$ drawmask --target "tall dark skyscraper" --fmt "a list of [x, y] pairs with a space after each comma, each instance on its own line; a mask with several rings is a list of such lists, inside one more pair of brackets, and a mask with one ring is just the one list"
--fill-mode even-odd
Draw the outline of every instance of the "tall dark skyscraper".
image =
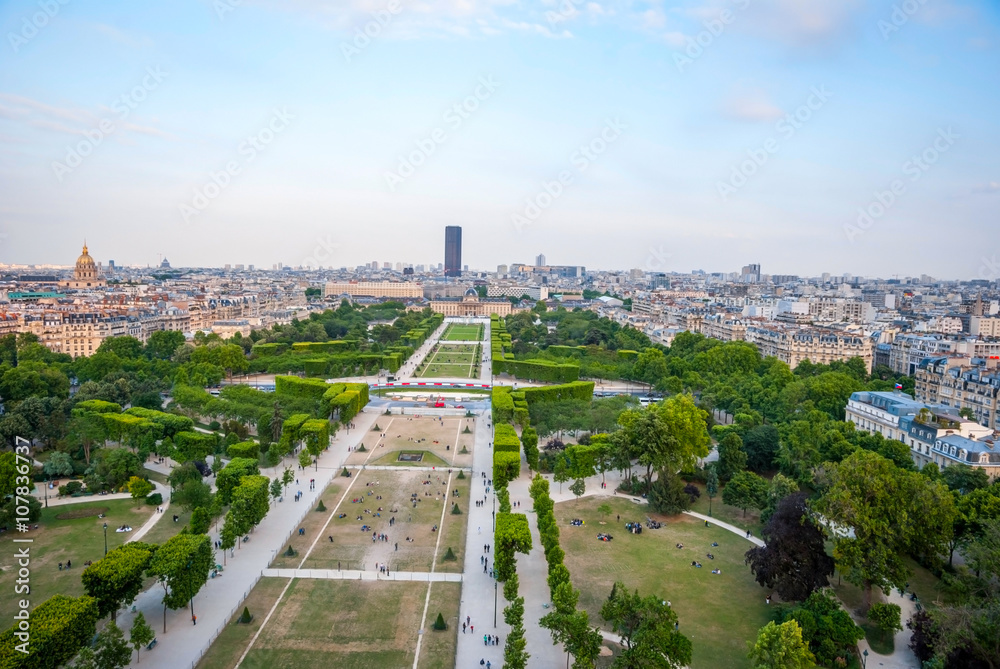
[[444, 273], [446, 277], [457, 277], [461, 276], [462, 259], [462, 228], [459, 226], [447, 226], [446, 229]]

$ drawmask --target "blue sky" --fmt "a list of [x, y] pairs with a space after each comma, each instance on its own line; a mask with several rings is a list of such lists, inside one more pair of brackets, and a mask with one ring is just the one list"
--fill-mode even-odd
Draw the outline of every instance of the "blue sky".
[[541, 251], [553, 263], [605, 268], [729, 271], [759, 261], [765, 273], [985, 277], [1000, 251], [1000, 99], [1000, 8], [990, 1], [732, 0], [651, 1], [377, 0], [184, 0], [156, 3], [15, 0], [0, 6], [0, 262], [72, 263], [85, 236], [97, 260], [146, 264], [165, 254], [175, 266], [235, 263], [342, 266], [371, 261], [442, 262], [444, 225], [464, 226], [464, 261], [477, 268], [530, 260]]

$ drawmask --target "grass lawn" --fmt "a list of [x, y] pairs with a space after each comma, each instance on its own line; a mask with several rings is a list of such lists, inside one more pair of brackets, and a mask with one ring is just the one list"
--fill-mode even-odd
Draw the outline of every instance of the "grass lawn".
[[[581, 590], [580, 605], [590, 613], [592, 623], [601, 624], [599, 610], [617, 579], [644, 595], [653, 594], [670, 601], [679, 616], [680, 630], [692, 640], [693, 649], [692, 669], [723, 667], [748, 667], [745, 642], [756, 637], [757, 631], [770, 619], [764, 591], [754, 580], [742, 559], [751, 544], [737, 535], [715, 527], [706, 528], [702, 522], [688, 516], [662, 517], [648, 512], [648, 507], [622, 499], [585, 498], [557, 504], [554, 510], [560, 526], [561, 544], [566, 553], [565, 563], [572, 575], [573, 584]], [[663, 528], [634, 535], [623, 528], [626, 521], [645, 521], [647, 515], [666, 523]], [[609, 504], [613, 511], [606, 518], [596, 511], [603, 502]], [[608, 532], [615, 538], [610, 543], [596, 540], [598, 532]], [[571, 518], [582, 518], [586, 523], [582, 528], [568, 525]], [[699, 569], [691, 566], [692, 559], [704, 565]], [[722, 568], [722, 575], [711, 574], [712, 568]], [[714, 561], [707, 558], [708, 552], [714, 553]], [[684, 544], [684, 549], [675, 549], [677, 543]]]
[[[370, 470], [354, 473], [353, 484], [341, 507], [334, 512], [334, 504], [326, 504], [331, 511], [324, 518], [331, 518], [320, 540], [302, 566], [307, 569], [359, 569], [374, 570], [376, 563], [387, 563], [392, 571], [430, 571], [437, 535], [431, 528], [440, 524], [444, 504], [452, 505], [444, 496], [448, 472], [427, 470], [421, 471], [398, 471]], [[292, 539], [293, 547], [301, 553], [294, 566], [301, 561], [312, 542], [312, 537], [307, 536], [305, 541], [296, 535]], [[388, 541], [372, 541], [372, 533], [388, 535]], [[445, 514], [445, 527], [449, 522], [450, 514]]]
[[443, 341], [478, 341], [482, 340], [484, 328], [483, 325], [474, 325], [450, 324], [440, 339]]
[[[428, 451], [408, 449], [406, 450], [390, 452], [371, 463], [375, 465], [406, 466], [418, 466], [435, 467], [448, 466], [448, 463], [439, 457]], [[423, 458], [419, 461], [408, 461], [400, 460], [400, 454], [420, 454]]]
[[[349, 465], [375, 464], [386, 465], [404, 465], [433, 467], [452, 466], [466, 467], [471, 466], [475, 424], [476, 419], [463, 417], [407, 416], [381, 416], [378, 422], [385, 437], [376, 432], [367, 432], [364, 438], [365, 452], [357, 451], [350, 454], [345, 463]], [[399, 452], [421, 452], [427, 453], [421, 463], [407, 463], [398, 461]], [[462, 446], [467, 448], [469, 453], [461, 454]], [[467, 427], [471, 432], [465, 433]]]
[[[742, 529], [751, 529], [756, 537], [760, 537], [763, 527], [760, 521], [760, 512], [754, 509], [747, 509], [745, 515], [742, 509], [723, 504], [721, 497], [721, 486], [719, 492], [711, 502], [711, 516]], [[693, 484], [701, 490], [701, 495], [691, 506], [691, 511], [709, 515], [710, 502], [705, 491], [705, 485], [698, 483]]]
[[[292, 584], [242, 665], [248, 669], [300, 669], [304, 667], [336, 667], [340, 669], [408, 669], [413, 666], [416, 643], [428, 585], [414, 582], [387, 582], [337, 581], [297, 579]], [[444, 638], [434, 640], [436, 661], [425, 666], [454, 666], [454, 629]], [[441, 588], [442, 598], [438, 606], [447, 620], [458, 616], [459, 586], [448, 589], [442, 584], [435, 584], [435, 589]], [[432, 621], [428, 611], [428, 627]]]
[[[458, 631], [460, 624], [458, 617], [461, 585], [456, 583], [433, 583], [427, 615], [418, 669], [452, 669], [455, 665], [455, 659]], [[437, 617], [438, 613], [442, 614], [448, 627], [445, 631], [435, 631], [432, 626]]]
[[[43, 509], [39, 529], [25, 533], [5, 532], [0, 542], [4, 546], [0, 563], [0, 592], [14, 593], [14, 581], [17, 577], [13, 539], [33, 539], [30, 545], [31, 565], [31, 603], [33, 608], [56, 593], [75, 597], [84, 594], [80, 576], [86, 561], [98, 561], [104, 554], [104, 523], [108, 524], [107, 543], [109, 550], [123, 544], [131, 535], [127, 533], [116, 533], [115, 528], [125, 524], [136, 530], [155, 512], [155, 507], [143, 504], [137, 508], [131, 499], [117, 499], [100, 501], [98, 496], [95, 501], [55, 506]], [[16, 608], [16, 597], [6, 595], [0, 598], [0, 615], [6, 620], [11, 620]], [[58, 563], [72, 561], [72, 569], [58, 570]], [[102, 519], [97, 516], [103, 511], [107, 515]]]
[[416, 375], [420, 377], [449, 377], [472, 378], [476, 375], [479, 363], [475, 345], [458, 345], [438, 344], [421, 364]]
[[[178, 505], [173, 505], [161, 514], [156, 523], [142, 539], [143, 542], [161, 544], [181, 532], [190, 520], [191, 512], [186, 511]], [[178, 520], [175, 524], [172, 519], [174, 515], [178, 515]]]
[[[457, 479], [457, 474], [451, 478], [452, 491], [457, 490], [459, 494], [450, 498], [449, 507], [444, 516], [444, 523], [441, 530], [440, 546], [437, 554], [436, 571], [459, 573], [463, 570], [469, 507], [474, 502], [470, 498], [471, 478]], [[457, 559], [453, 561], [445, 561], [444, 558], [450, 546]], [[457, 503], [461, 514], [452, 514], [452, 507]]]
[[287, 579], [271, 578], [262, 578], [253, 589], [243, 604], [250, 612], [253, 618], [249, 625], [237, 624], [238, 619], [242, 613], [243, 607], [239, 608], [234, 616], [197, 665], [198, 669], [232, 669], [252, 637], [259, 628], [270, 609], [277, 600], [287, 583]]

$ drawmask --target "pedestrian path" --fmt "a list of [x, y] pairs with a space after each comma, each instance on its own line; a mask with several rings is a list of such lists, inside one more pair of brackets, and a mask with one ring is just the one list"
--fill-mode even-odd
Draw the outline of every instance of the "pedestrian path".
[[267, 577], [332, 580], [398, 581], [437, 582], [462, 582], [464, 575], [457, 573], [431, 572], [391, 572], [387, 575], [376, 571], [352, 570], [287, 569], [269, 569], [263, 570], [262, 576]]
[[[473, 629], [459, 633], [455, 666], [461, 669], [478, 667], [481, 659], [490, 661], [498, 669], [503, 663], [503, 644], [509, 632], [509, 628], [504, 621], [502, 611], [507, 604], [497, 581], [488, 573], [493, 564], [493, 516], [496, 500], [492, 491], [486, 494], [487, 482], [492, 475], [491, 422], [487, 411], [477, 422], [470, 500], [484, 500], [483, 506], [471, 505], [468, 514], [468, 529], [461, 603], [459, 613], [460, 624], [468, 622]], [[488, 646], [483, 643], [483, 634], [500, 636], [500, 644]], [[551, 666], [536, 663], [532, 657], [528, 666]], [[520, 576], [520, 591], [528, 587]]]
[[718, 520], [718, 519], [695, 512], [689, 511], [683, 511], [684, 514], [706, 521], [728, 531], [739, 535], [757, 546], [761, 547], [765, 546], [765, 542], [756, 536], [748, 536], [747, 531], [730, 524]]
[[[146, 669], [184, 669], [194, 667], [252, 589], [303, 518], [314, 508], [319, 497], [341, 470], [349, 448], [356, 447], [380, 415], [374, 411], [364, 411], [354, 418], [356, 429], [339, 431], [328, 450], [320, 455], [318, 469], [300, 474], [316, 480], [315, 490], [302, 484], [300, 502], [292, 503], [292, 489], [284, 502], [273, 504], [267, 515], [251, 535], [250, 541], [242, 543], [226, 557], [224, 578], [210, 579], [195, 598], [193, 603], [198, 625], [192, 625], [190, 609], [168, 610], [165, 617], [167, 631], [164, 633], [163, 588], [157, 585], [140, 594], [135, 603], [136, 611], [141, 611], [156, 632], [160, 643], [154, 651], [142, 653], [141, 668]], [[124, 629], [130, 629], [134, 612], [126, 611], [118, 615], [118, 623]], [[218, 563], [224, 563], [222, 552], [216, 551], [215, 558]], [[218, 523], [209, 538], [218, 539]]]

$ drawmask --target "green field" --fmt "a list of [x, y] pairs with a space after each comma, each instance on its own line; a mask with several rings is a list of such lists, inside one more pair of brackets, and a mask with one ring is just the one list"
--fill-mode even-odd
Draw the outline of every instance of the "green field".
[[[129, 499], [115, 499], [53, 506], [43, 510], [38, 529], [26, 533], [6, 532], [0, 540], [4, 551], [0, 560], [0, 592], [13, 593], [17, 571], [13, 539], [31, 539], [30, 550], [31, 603], [33, 608], [56, 593], [75, 597], [84, 594], [81, 577], [85, 562], [99, 560], [104, 554], [104, 523], [108, 524], [107, 543], [109, 551], [122, 544], [133, 534], [115, 532], [115, 528], [125, 524], [137, 531], [155, 511], [155, 507], [144, 504], [138, 507]], [[0, 599], [0, 614], [7, 620], [11, 620], [16, 608], [17, 597], [5, 596]], [[72, 568], [60, 570], [58, 564], [72, 561]], [[97, 517], [103, 512], [105, 517]]]
[[[555, 511], [560, 526], [561, 544], [566, 553], [565, 563], [571, 573], [573, 583], [581, 592], [579, 604], [589, 612], [592, 624], [603, 624], [599, 612], [615, 581], [623, 581], [629, 589], [638, 589], [641, 595], [653, 594], [670, 601], [679, 618], [680, 631], [686, 634], [693, 644], [692, 669], [723, 667], [749, 667], [745, 645], [769, 619], [769, 608], [765, 603], [766, 592], [754, 580], [743, 559], [751, 544], [739, 536], [684, 515], [664, 517], [649, 513], [648, 506], [613, 498], [584, 498], [580, 500], [556, 504]], [[646, 521], [647, 515], [665, 522], [664, 528], [633, 535], [623, 528], [626, 521]], [[596, 540], [598, 532], [608, 532], [615, 538], [610, 543]], [[604, 516], [596, 510], [603, 503], [609, 504], [612, 513]], [[582, 518], [586, 523], [581, 528], [568, 525], [572, 518]], [[702, 568], [691, 567], [691, 560], [700, 561]], [[712, 574], [712, 568], [721, 568], [721, 575]], [[714, 560], [706, 558], [709, 552], [715, 556]], [[677, 542], [683, 544], [683, 549], [676, 549]]]
[[[328, 666], [342, 669], [408, 669], [412, 667], [428, 584], [412, 582], [337, 581], [297, 579], [291, 585], [241, 666], [251, 668], [297, 669], [304, 666]], [[460, 590], [460, 584], [434, 583], [431, 590], [432, 608], [428, 613], [419, 667], [440, 668], [454, 667]], [[253, 634], [252, 627], [268, 613], [262, 604], [274, 600], [275, 579], [264, 579], [255, 590], [264, 586], [269, 592], [260, 597], [252, 626], [229, 624], [200, 665], [203, 669], [232, 667]], [[449, 624], [449, 629], [439, 633], [430, 629], [431, 619], [440, 611]]]
[[474, 325], [450, 324], [441, 338], [442, 341], [481, 341], [483, 336], [483, 325]]
[[479, 363], [476, 345], [460, 344], [438, 344], [425, 359], [418, 370], [416, 377], [428, 377], [475, 378], [478, 373]]

